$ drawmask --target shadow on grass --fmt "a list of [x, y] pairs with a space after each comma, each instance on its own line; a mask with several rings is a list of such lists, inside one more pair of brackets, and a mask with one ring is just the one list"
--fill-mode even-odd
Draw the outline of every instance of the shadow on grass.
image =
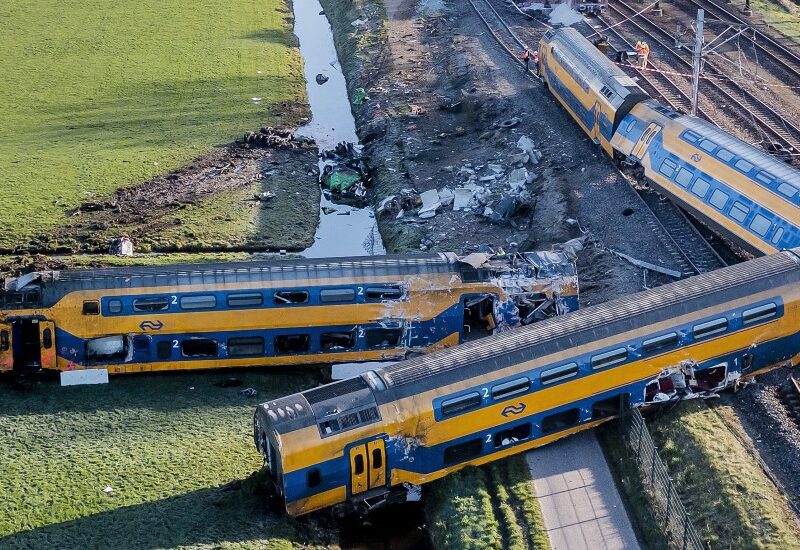
[[[58, 375], [52, 373], [28, 380], [23, 385], [9, 377], [0, 377], [0, 416], [5, 417], [70, 413], [74, 412], [87, 413], [125, 409], [142, 409], [167, 412], [198, 407], [203, 409], [246, 405], [253, 407], [268, 399], [305, 390], [329, 381], [329, 372], [321, 366], [304, 366], [299, 369], [279, 368], [220, 369], [211, 371], [124, 375], [111, 377], [108, 385], [65, 387], [58, 386]], [[238, 393], [249, 386], [259, 391], [257, 397], [243, 397]], [[237, 379], [239, 386], [221, 387], [231, 378]]]
[[295, 35], [282, 29], [264, 29], [258, 31], [252, 32], [245, 35], [241, 38], [252, 40], [260, 41], [292, 47], [296, 47], [298, 44]]
[[319, 518], [296, 521], [268, 506], [265, 497], [241, 490], [227, 490], [223, 488], [206, 488], [170, 498], [121, 508], [58, 524], [42, 527], [0, 538], [0, 548], [53, 548], [70, 549], [99, 548], [126, 548], [149, 549], [204, 545], [218, 547], [224, 544], [249, 542], [258, 547], [274, 544], [327, 544], [331, 542], [328, 530], [310, 522], [316, 522]]

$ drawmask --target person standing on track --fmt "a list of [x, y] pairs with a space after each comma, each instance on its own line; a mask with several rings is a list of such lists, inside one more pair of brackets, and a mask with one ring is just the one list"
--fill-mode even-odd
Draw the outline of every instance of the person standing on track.
[[529, 71], [530, 51], [527, 47], [522, 57], [525, 67], [526, 74]]
[[642, 70], [647, 68], [648, 59], [650, 51], [649, 45], [645, 42], [643, 42], [640, 54], [642, 62]]
[[539, 55], [538, 50], [535, 50], [533, 54], [533, 59], [537, 76], [540, 76]]

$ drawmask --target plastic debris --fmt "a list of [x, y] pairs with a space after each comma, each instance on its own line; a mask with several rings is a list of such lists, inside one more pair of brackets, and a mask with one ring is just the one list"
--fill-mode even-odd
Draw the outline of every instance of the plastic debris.
[[108, 495], [112, 494], [114, 491], [114, 489], [112, 487], [108, 486], [106, 486], [103, 490], [104, 493]]
[[252, 388], [247, 388], [241, 391], [240, 390], [239, 395], [246, 397], [254, 397], [258, 395], [258, 393], [256, 389]]
[[323, 73], [318, 73], [315, 78], [316, 82], [320, 85], [324, 84], [325, 83], [329, 80], [329, 76], [327, 74]]
[[354, 93], [354, 96], [352, 102], [356, 105], [361, 105], [364, 101], [368, 101], [369, 97], [366, 92], [364, 88], [357, 88]]

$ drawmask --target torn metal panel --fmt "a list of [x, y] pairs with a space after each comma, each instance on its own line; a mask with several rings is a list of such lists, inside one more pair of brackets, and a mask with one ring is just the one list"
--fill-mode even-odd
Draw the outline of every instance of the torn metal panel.
[[676, 366], [664, 369], [653, 379], [646, 384], [645, 391], [645, 398], [641, 406], [657, 403], [690, 399], [718, 397], [718, 392], [737, 383], [741, 375], [741, 371], [736, 368], [729, 368], [729, 362], [722, 362], [700, 369], [695, 361], [685, 360]]

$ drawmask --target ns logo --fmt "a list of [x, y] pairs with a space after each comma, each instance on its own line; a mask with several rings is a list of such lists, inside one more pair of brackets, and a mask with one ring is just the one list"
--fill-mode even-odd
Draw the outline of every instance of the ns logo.
[[504, 417], [518, 415], [524, 412], [527, 406], [521, 402], [516, 405], [509, 405], [504, 408], [500, 414]]

